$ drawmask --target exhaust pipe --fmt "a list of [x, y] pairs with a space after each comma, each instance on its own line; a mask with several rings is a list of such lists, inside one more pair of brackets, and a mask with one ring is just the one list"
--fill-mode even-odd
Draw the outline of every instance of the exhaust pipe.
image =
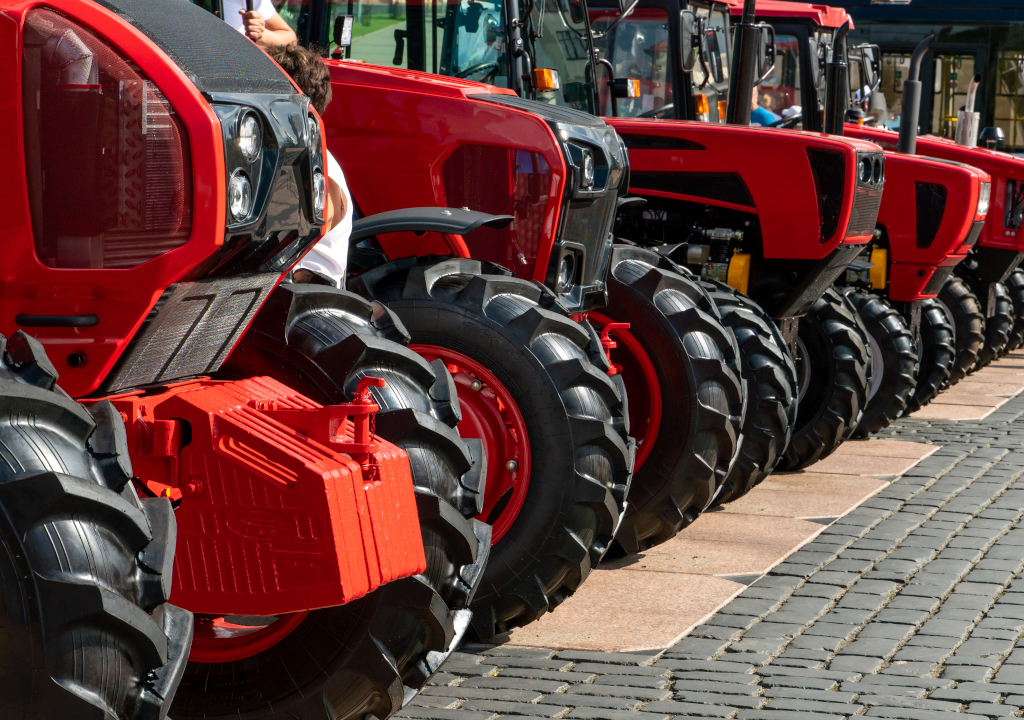
[[977, 140], [980, 123], [980, 113], [974, 111], [976, 100], [977, 91], [981, 81], [981, 74], [975, 74], [969, 85], [964, 110], [957, 112], [957, 126], [955, 140], [958, 144], [972, 148], [977, 147]]
[[834, 36], [831, 61], [827, 64], [826, 73], [825, 124], [824, 131], [829, 134], [840, 136], [844, 135], [844, 124], [850, 96], [847, 54], [847, 35], [851, 26], [847, 20]]
[[920, 42], [912, 54], [909, 72], [909, 77], [903, 84], [902, 110], [897, 151], [906, 154], [914, 154], [916, 150], [916, 141], [918, 130], [920, 103], [922, 91], [922, 85], [919, 79], [921, 62], [928, 50], [935, 35], [929, 35]]
[[754, 25], [756, 0], [745, 0], [741, 22], [735, 26], [735, 37], [730, 76], [730, 85], [726, 119], [728, 124], [749, 125], [752, 108], [752, 94], [759, 75], [759, 62], [760, 34], [762, 30]]

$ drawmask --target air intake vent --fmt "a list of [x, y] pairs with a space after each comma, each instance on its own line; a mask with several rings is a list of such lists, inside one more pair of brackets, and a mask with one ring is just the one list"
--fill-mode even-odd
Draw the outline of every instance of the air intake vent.
[[829, 241], [835, 234], [839, 224], [846, 178], [845, 157], [841, 152], [816, 148], [808, 148], [807, 153], [815, 183], [818, 204], [820, 232], [819, 241], [823, 244]]
[[947, 187], [937, 183], [915, 182], [916, 208], [916, 243], [918, 248], [926, 248], [930, 247], [935, 238], [942, 221], [947, 200]]

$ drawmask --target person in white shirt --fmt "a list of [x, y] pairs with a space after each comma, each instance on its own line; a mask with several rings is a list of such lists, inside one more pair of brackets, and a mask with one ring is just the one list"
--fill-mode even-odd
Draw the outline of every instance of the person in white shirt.
[[221, 16], [227, 23], [261, 45], [285, 45], [296, 42], [297, 36], [275, 9], [271, 0], [253, 0], [253, 11], [247, 11], [246, 0], [221, 0]]
[[[324, 234], [314, 247], [306, 254], [293, 271], [293, 278], [297, 283], [314, 281], [317, 275], [331, 279], [339, 287], [344, 288], [348, 251], [353, 219], [353, 205], [342, 169], [328, 150], [326, 160], [329, 185], [327, 220]], [[314, 108], [322, 115], [332, 98], [332, 92], [329, 73], [318, 54], [314, 51], [292, 44], [284, 46], [272, 46], [264, 48], [310, 99]]]

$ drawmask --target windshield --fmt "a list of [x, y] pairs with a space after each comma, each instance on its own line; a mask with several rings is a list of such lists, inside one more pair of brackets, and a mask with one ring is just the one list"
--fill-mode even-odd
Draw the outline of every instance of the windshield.
[[[327, 0], [327, 18], [317, 43], [325, 55], [341, 54], [334, 42], [333, 31], [335, 19], [346, 14], [354, 15], [352, 42], [346, 56], [352, 59], [387, 67], [397, 67], [468, 79], [506, 88], [518, 89], [513, 69], [516, 64], [510, 52], [506, 0], [423, 0], [385, 3], [360, 0]], [[521, 9], [529, 13], [523, 36], [534, 68], [552, 69], [558, 72], [559, 88], [535, 92], [537, 100], [594, 113], [592, 71], [588, 62], [588, 30], [582, 0], [526, 0]], [[274, 0], [279, 13], [295, 29], [302, 27], [309, 14], [309, 4], [293, 0]]]
[[[612, 64], [616, 78], [628, 78], [640, 80], [641, 97], [635, 98], [621, 98], [617, 100], [617, 114], [622, 117], [659, 117], [670, 115], [673, 107], [672, 65], [669, 55], [669, 32], [667, 11], [662, 8], [639, 8], [603, 34], [614, 19], [618, 16], [618, 12], [604, 9], [591, 11], [592, 26], [596, 35], [600, 36], [596, 43], [599, 54]], [[610, 91], [606, 86], [601, 89], [600, 106], [602, 115], [612, 115]]]
[[[793, 35], [778, 34], [776, 38], [775, 66], [772, 72], [757, 89], [757, 95], [754, 99], [751, 124], [766, 126], [781, 121], [786, 127], [803, 128], [803, 123], [798, 119], [802, 116], [800, 51], [798, 38]], [[793, 122], [784, 122], [788, 118], [793, 118]]]
[[729, 55], [731, 40], [728, 18], [725, 12], [698, 6], [694, 12], [698, 27], [702, 29], [700, 55], [702, 59], [695, 64], [691, 75], [697, 120], [724, 122], [728, 97], [730, 61]]

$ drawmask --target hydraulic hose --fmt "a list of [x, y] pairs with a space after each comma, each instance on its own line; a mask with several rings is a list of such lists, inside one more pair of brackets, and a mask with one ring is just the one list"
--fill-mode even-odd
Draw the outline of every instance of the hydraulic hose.
[[918, 131], [920, 103], [922, 89], [922, 85], [919, 79], [921, 63], [935, 35], [929, 35], [920, 42], [913, 52], [911, 59], [908, 78], [903, 84], [902, 110], [897, 151], [906, 154], [914, 154], [916, 150], [916, 139]]

